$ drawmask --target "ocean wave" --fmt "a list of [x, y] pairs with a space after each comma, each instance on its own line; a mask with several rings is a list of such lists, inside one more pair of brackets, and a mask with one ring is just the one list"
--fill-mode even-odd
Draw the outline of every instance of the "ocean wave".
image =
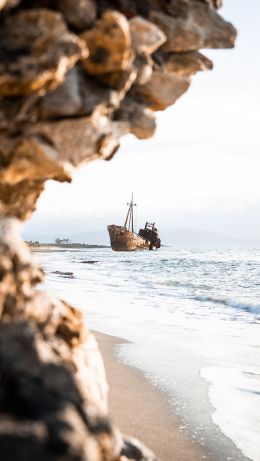
[[[207, 290], [211, 290], [212, 286], [209, 285], [204, 283], [196, 283], [191, 281], [187, 281], [183, 280], [183, 281], [160, 277], [157, 276], [155, 281], [153, 282], [155, 285], [162, 286], [177, 288], [185, 288], [199, 290], [197, 289]], [[153, 281], [154, 277], [152, 276], [148, 276], [149, 280]]]
[[242, 310], [256, 314], [260, 314], [260, 304], [249, 303], [232, 299], [224, 298], [220, 298], [209, 296], [195, 296], [196, 301], [210, 302], [216, 304], [220, 304], [229, 307], [237, 309]]

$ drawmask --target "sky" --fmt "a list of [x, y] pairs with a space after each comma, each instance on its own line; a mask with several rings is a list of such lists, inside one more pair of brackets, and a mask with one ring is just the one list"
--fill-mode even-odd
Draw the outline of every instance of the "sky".
[[220, 234], [237, 239], [260, 239], [260, 137], [260, 118], [259, 114], [260, 100], [260, 0], [224, 0], [224, 6], [220, 12], [223, 17], [233, 23], [239, 31], [235, 50], [202, 50], [214, 63], [214, 70], [196, 74], [187, 93], [180, 98], [175, 105], [163, 112], [157, 113], [157, 133], [152, 139], [143, 141], [137, 140], [131, 135], [123, 138], [120, 149], [111, 162], [96, 161], [82, 167], [76, 172], [72, 184], [64, 184], [48, 181], [44, 192], [38, 202], [37, 210], [22, 232], [25, 239], [51, 241], [56, 237], [67, 237], [91, 243], [107, 243], [106, 224], [123, 224], [127, 209], [126, 205], [133, 190], [137, 208], [136, 224], [138, 229], [148, 220], [154, 221], [168, 243], [173, 243], [175, 229], [189, 229]]

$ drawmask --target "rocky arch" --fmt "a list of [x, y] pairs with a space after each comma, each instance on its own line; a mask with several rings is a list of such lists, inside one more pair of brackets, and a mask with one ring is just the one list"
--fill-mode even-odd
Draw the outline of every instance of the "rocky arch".
[[43, 271], [32, 260], [28, 249], [17, 234], [18, 222], [30, 218], [46, 180], [71, 181], [75, 169], [83, 163], [100, 158], [110, 160], [118, 149], [121, 136], [131, 132], [140, 139], [151, 137], [156, 127], [155, 112], [171, 105], [188, 89], [194, 73], [212, 68], [212, 62], [199, 52], [200, 48], [233, 48], [236, 35], [235, 29], [218, 14], [221, 0], [151, 0], [144, 2], [129, 0], [34, 0], [0, 0], [0, 271], [0, 452], [2, 461], [35, 459], [40, 460], [86, 460], [96, 461], [155, 460], [154, 455], [140, 443], [124, 436], [110, 423], [107, 405], [107, 387], [102, 360], [95, 339], [84, 324], [81, 312], [49, 294], [35, 291], [35, 285], [44, 279]]

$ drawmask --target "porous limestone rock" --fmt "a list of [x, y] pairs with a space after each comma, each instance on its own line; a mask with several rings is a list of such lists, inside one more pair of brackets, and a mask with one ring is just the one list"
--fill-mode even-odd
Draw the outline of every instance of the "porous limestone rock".
[[98, 159], [110, 160], [117, 150], [122, 136], [131, 133], [141, 139], [152, 137], [156, 128], [155, 111], [164, 109], [175, 102], [188, 88], [194, 73], [212, 68], [212, 62], [199, 52], [199, 48], [228, 48], [234, 45], [235, 29], [217, 13], [222, 0], [151, 0], [144, 2], [129, 0], [0, 0], [0, 359], [0, 461], [106, 461], [155, 461], [155, 456], [137, 440], [123, 437], [118, 429], [110, 421], [107, 406], [107, 386], [103, 364], [94, 336], [88, 331], [81, 312], [66, 302], [35, 288], [43, 280], [44, 275], [17, 234], [17, 220], [27, 219], [34, 210], [46, 180], [71, 181], [75, 168], [83, 163]]
[[139, 16], [135, 16], [129, 21], [131, 38], [133, 47], [136, 51], [138, 53], [149, 55], [155, 51], [166, 41], [166, 37], [164, 33], [156, 26], [152, 23]]
[[[118, 149], [120, 137], [130, 132], [142, 139], [153, 135], [155, 128], [154, 119], [148, 109], [161, 110], [173, 103], [189, 87], [190, 81], [189, 77], [197, 71], [211, 68], [211, 63], [197, 51], [186, 51], [201, 46], [233, 46], [234, 29], [217, 14], [212, 1], [183, 0], [167, 1], [152, 0], [143, 5], [127, 0], [98, 2], [83, 0], [77, 3], [44, 0], [37, 0], [35, 9], [29, 1], [25, 0], [26, 9], [10, 9], [15, 3], [7, 2], [8, 12], [1, 18], [0, 37], [1, 54], [0, 67], [0, 131], [0, 176], [3, 187], [0, 191], [0, 209], [4, 214], [24, 219], [29, 216], [42, 189], [45, 179], [70, 180], [75, 166], [99, 158], [110, 159]], [[169, 23], [169, 31], [162, 32], [160, 18]], [[87, 20], [84, 25], [87, 29], [79, 34], [84, 24], [76, 24], [79, 18]], [[23, 200], [19, 200], [19, 187], [23, 194]], [[83, 16], [84, 8], [88, 8], [88, 16]], [[127, 109], [124, 100], [132, 102]], [[116, 6], [120, 12], [110, 9]]]
[[[151, 77], [147, 83], [143, 85], [137, 85], [133, 86], [131, 93], [134, 98], [143, 105], [155, 111], [162, 110], [175, 103], [178, 98], [185, 92], [186, 92], [190, 84], [190, 79], [186, 77], [180, 77], [176, 75], [170, 73], [166, 73], [159, 71], [154, 71]], [[160, 91], [157, 89], [160, 88]]]
[[180, 76], [191, 76], [199, 71], [212, 70], [213, 68], [213, 62], [203, 55], [203, 54], [196, 51], [190, 51], [192, 52], [174, 53], [157, 53], [155, 60], [159, 63], [161, 67], [165, 72], [170, 74], [173, 73]]
[[89, 51], [89, 57], [82, 61], [83, 66], [87, 73], [87, 74], [97, 76], [99, 75], [126, 69], [129, 65], [131, 57], [131, 37], [129, 28], [129, 24], [124, 15], [114, 11], [107, 11], [96, 23], [91, 29], [81, 34], [81, 38], [85, 41]]
[[134, 134], [137, 138], [141, 139], [145, 139], [149, 138], [154, 134], [156, 127], [155, 116], [153, 111], [143, 106], [138, 102], [134, 99], [129, 96], [124, 99], [117, 112], [115, 112], [114, 117], [115, 120], [119, 120], [126, 123], [126, 126], [130, 126], [130, 132]]
[[45, 138], [38, 135], [32, 136], [22, 139], [14, 150], [12, 161], [4, 170], [1, 175], [5, 182], [11, 185], [27, 180], [39, 180], [56, 179], [60, 181], [68, 181], [69, 175], [66, 171], [66, 167], [60, 160], [57, 152], [54, 147], [47, 142]]
[[9, 184], [5, 182], [1, 183], [0, 190], [0, 215], [5, 216], [12, 217], [14, 216], [20, 220], [24, 220], [29, 218], [36, 207], [36, 203], [40, 195], [44, 189], [44, 181], [40, 181], [36, 179], [32, 181], [28, 180], [22, 181], [16, 184]]
[[236, 32], [233, 26], [225, 21], [214, 9], [209, 7], [206, 3], [198, 1], [190, 1], [187, 6], [182, 15], [174, 15], [166, 14], [160, 11], [151, 11], [149, 19], [162, 29], [167, 37], [167, 42], [161, 47], [165, 51], [179, 52], [196, 50], [200, 48], [229, 48], [234, 46]]
[[8, 8], [12, 8], [18, 5], [18, 3], [22, 0], [0, 0], [0, 10], [4, 8], [5, 6], [6, 10]]
[[59, 11], [61, 11], [67, 23], [72, 27], [80, 31], [86, 29], [92, 25], [96, 18], [97, 14], [97, 8], [95, 0], [57, 0], [57, 7]]
[[[129, 443], [123, 439], [118, 429], [111, 424], [107, 415], [107, 388], [103, 363], [94, 336], [86, 329], [81, 312], [68, 304], [55, 298], [47, 293], [35, 291], [34, 285], [43, 280], [43, 272], [32, 260], [28, 249], [16, 233], [16, 221], [6, 218], [0, 218], [0, 367], [1, 374], [0, 393], [0, 437], [1, 461], [31, 459], [35, 456], [41, 460], [66, 460], [70, 461], [78, 459], [98, 461], [132, 459], [124, 454], [135, 449], [131, 442], [132, 449], [128, 448]], [[136, 448], [140, 459], [149, 461], [153, 459], [147, 450], [137, 443]]]
[[63, 19], [60, 14], [43, 9], [29, 11], [25, 10], [3, 19], [0, 30], [1, 57], [0, 66], [0, 96], [19, 96], [41, 91], [43, 93], [56, 87], [63, 82], [65, 76], [68, 70], [73, 67], [80, 57], [86, 57], [88, 53], [84, 42], [77, 36], [69, 32]]

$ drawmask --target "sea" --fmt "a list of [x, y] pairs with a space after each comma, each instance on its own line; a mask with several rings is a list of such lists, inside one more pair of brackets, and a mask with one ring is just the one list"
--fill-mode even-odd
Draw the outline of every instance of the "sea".
[[[43, 265], [47, 279], [40, 289], [47, 289], [84, 311], [87, 325], [92, 329], [127, 340], [116, 347], [115, 352], [119, 359], [131, 366], [140, 369], [153, 385], [167, 394], [170, 410], [179, 420], [179, 430], [206, 448], [208, 459], [217, 461], [232, 460], [260, 460], [260, 248], [215, 248], [205, 249], [197, 248], [183, 249], [171, 247], [164, 247], [157, 251], [129, 252], [114, 252], [109, 248], [86, 249], [75, 251], [45, 252], [35, 254], [35, 258]], [[69, 276], [56, 271], [74, 273]]]

